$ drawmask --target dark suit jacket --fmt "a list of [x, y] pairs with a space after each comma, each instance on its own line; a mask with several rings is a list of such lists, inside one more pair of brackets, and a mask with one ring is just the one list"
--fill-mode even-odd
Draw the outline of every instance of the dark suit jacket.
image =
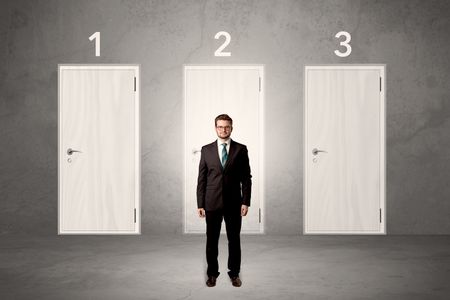
[[197, 196], [198, 208], [203, 208], [208, 211], [216, 210], [222, 208], [237, 208], [244, 204], [250, 207], [251, 189], [251, 174], [248, 155], [248, 151], [246, 146], [231, 140], [228, 156], [225, 166], [223, 168], [219, 157], [217, 140], [212, 143], [202, 147], [199, 168], [197, 191]]

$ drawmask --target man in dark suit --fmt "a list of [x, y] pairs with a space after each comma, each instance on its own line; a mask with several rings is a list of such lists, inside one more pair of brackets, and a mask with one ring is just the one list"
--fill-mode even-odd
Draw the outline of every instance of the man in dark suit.
[[216, 141], [202, 147], [199, 168], [197, 191], [198, 217], [206, 217], [206, 230], [207, 240], [206, 244], [207, 272], [208, 279], [206, 283], [209, 288], [216, 285], [216, 279], [220, 273], [218, 269], [218, 248], [222, 219], [224, 219], [227, 233], [229, 254], [228, 259], [229, 276], [233, 285], [239, 287], [242, 283], [239, 277], [241, 260], [240, 233], [242, 221], [242, 216], [246, 216], [250, 205], [251, 191], [251, 175], [247, 147], [232, 140], [230, 136], [233, 129], [232, 120], [228, 115], [224, 114], [215, 117], [215, 129], [218, 137]]

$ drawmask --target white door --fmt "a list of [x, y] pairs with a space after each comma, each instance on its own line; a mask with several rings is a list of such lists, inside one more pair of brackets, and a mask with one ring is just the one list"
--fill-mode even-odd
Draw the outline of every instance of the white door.
[[385, 67], [381, 65], [339, 65], [335, 66], [305, 66], [304, 147], [304, 234], [385, 234], [385, 111], [384, 81]]
[[[247, 146], [249, 153], [250, 164], [252, 176], [252, 188], [251, 205], [247, 216], [242, 218], [242, 233], [263, 233], [262, 223], [263, 213], [262, 209], [263, 199], [262, 187], [263, 177], [262, 169], [263, 143], [262, 137], [263, 131], [263, 97], [262, 90], [263, 66], [226, 66], [185, 66], [184, 71], [185, 121], [184, 127], [185, 141], [184, 157], [185, 163], [185, 205], [184, 232], [189, 233], [204, 233], [206, 229], [204, 218], [198, 218], [197, 210], [196, 190], [201, 147], [212, 142], [217, 139], [214, 127], [214, 120], [217, 115], [224, 113], [228, 114], [233, 120], [233, 126], [232, 139]], [[226, 226], [222, 225], [222, 233]]]
[[139, 65], [59, 65], [59, 147], [58, 230], [59, 234], [140, 234], [140, 149], [139, 126]]

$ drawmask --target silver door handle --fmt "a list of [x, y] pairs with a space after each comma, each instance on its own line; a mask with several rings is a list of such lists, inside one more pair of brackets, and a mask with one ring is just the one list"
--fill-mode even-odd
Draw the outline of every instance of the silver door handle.
[[192, 151], [192, 155], [193, 153], [194, 155], [202, 151], [194, 148]]
[[320, 152], [324, 152], [326, 153], [328, 152], [324, 150], [320, 150], [316, 148], [315, 147], [312, 151], [313, 156], [314, 155], [316, 155]]
[[74, 152], [78, 152], [82, 153], [82, 151], [76, 150], [69, 148], [68, 147], [67, 153], [68, 155], [72, 155]]

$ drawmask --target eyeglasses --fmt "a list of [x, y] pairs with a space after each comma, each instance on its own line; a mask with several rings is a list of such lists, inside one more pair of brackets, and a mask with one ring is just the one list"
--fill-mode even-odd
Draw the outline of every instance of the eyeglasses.
[[217, 126], [215, 127], [219, 130], [227, 130], [227, 131], [231, 129], [231, 126]]

